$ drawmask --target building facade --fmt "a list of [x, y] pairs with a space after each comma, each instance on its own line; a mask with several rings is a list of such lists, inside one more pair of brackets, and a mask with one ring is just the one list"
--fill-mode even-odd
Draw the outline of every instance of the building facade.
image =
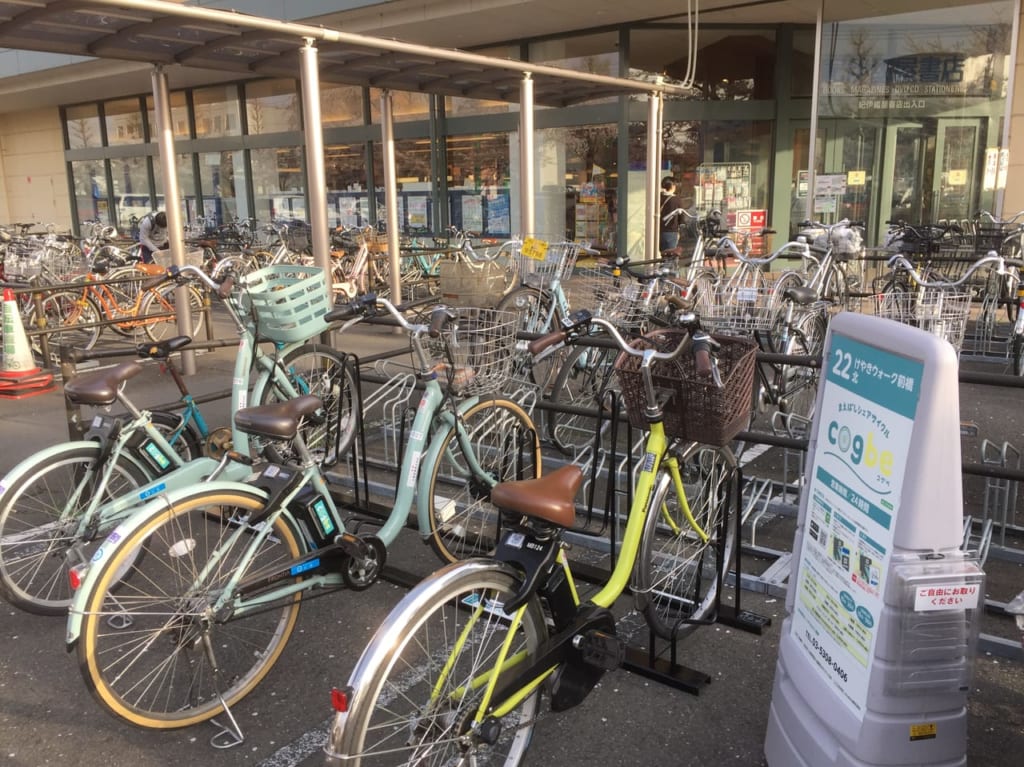
[[[784, 238], [806, 217], [829, 222], [845, 217], [866, 223], [870, 242], [878, 242], [891, 219], [921, 222], [968, 219], [983, 210], [1007, 217], [1024, 207], [1024, 182], [1014, 178], [1024, 155], [1024, 99], [1013, 98], [1018, 68], [1020, 1], [899, 3], [881, 13], [876, 2], [755, 3], [743, 10], [716, 10], [714, 0], [702, 3], [698, 26], [673, 2], [655, 0], [616, 21], [613, 3], [595, 2], [591, 13], [560, 14], [573, 3], [493, 0], [487, 9], [470, 2], [440, 3], [428, 13], [422, 3], [308, 2], [291, 4], [292, 15], [342, 29], [586, 71], [687, 85], [686, 95], [665, 101], [661, 168], [647, 168], [647, 106], [643, 99], [616, 97], [571, 107], [538, 109], [535, 118], [537, 234], [576, 238], [634, 253], [643, 252], [645, 180], [651, 172], [676, 177], [681, 195], [696, 214], [720, 208], [735, 227], [770, 226]], [[78, 232], [83, 221], [99, 219], [127, 229], [133, 219], [162, 204], [163, 178], [154, 137], [154, 113], [147, 66], [7, 51], [0, 53], [0, 110], [0, 221], [52, 223]], [[309, 220], [299, 83], [290, 79], [244, 79], [182, 68], [170, 73], [177, 174], [186, 220], [218, 223], [238, 218]], [[408, 235], [442, 232], [451, 226], [497, 238], [517, 233], [518, 105], [398, 91], [393, 96], [401, 228]], [[360, 226], [381, 219], [383, 169], [377, 88], [321, 83], [328, 208], [331, 225]], [[253, 0], [232, 5], [249, 12], [273, 16], [277, 4]], [[507, 13], [521, 21], [501, 24]]]

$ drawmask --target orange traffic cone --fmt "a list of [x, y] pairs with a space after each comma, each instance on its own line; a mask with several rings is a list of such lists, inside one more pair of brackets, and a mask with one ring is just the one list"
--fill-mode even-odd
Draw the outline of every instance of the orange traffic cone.
[[12, 288], [3, 288], [3, 363], [0, 372], [0, 398], [17, 399], [44, 393], [54, 389], [53, 374], [42, 370], [35, 365]]

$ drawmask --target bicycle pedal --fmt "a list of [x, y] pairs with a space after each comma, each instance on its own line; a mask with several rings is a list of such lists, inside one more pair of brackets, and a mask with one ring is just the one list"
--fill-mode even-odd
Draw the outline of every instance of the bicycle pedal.
[[622, 640], [613, 634], [599, 630], [592, 630], [573, 638], [573, 645], [580, 653], [581, 659], [589, 665], [606, 670], [614, 670], [622, 664], [625, 656], [625, 646]]

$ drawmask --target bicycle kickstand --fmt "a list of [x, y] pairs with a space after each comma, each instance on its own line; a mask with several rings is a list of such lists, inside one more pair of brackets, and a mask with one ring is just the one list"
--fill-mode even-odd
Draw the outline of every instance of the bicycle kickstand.
[[[217, 749], [226, 749], [234, 747], [244, 742], [245, 738], [238, 723], [229, 706], [218, 688], [216, 693], [229, 723], [225, 726], [215, 718], [210, 720], [211, 724], [220, 730], [210, 738], [210, 745]], [[214, 678], [219, 673], [210, 644], [210, 639], [208, 634], [202, 637], [204, 646], [212, 665]]]

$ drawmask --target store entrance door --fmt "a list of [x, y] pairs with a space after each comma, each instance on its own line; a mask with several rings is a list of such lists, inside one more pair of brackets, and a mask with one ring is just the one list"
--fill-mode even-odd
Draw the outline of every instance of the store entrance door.
[[982, 119], [925, 118], [920, 120], [889, 124], [886, 129], [881, 196], [881, 215], [877, 234], [880, 242], [886, 228], [886, 221], [902, 220], [912, 224], [969, 219], [975, 212], [971, 208], [975, 203], [979, 187], [979, 148], [982, 137]]

